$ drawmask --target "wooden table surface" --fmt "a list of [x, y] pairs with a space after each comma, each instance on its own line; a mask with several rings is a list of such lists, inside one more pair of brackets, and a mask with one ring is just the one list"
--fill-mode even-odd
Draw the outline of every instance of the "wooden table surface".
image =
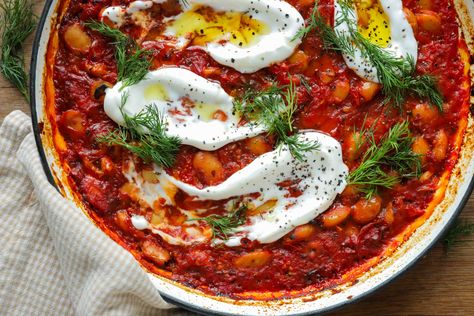
[[[463, 242], [458, 244], [447, 253], [441, 243], [437, 244], [423, 259], [397, 279], [367, 298], [329, 314], [334, 316], [375, 315], [441, 315], [474, 315], [474, 235], [463, 237]], [[18, 109], [30, 114], [29, 107], [18, 92], [7, 82], [0, 78], [0, 122], [9, 112]], [[474, 224], [474, 196], [471, 197], [460, 218]], [[29, 52], [31, 48], [31, 37], [25, 49], [27, 56], [25, 60], [29, 63]], [[36, 9], [39, 13], [42, 8], [42, 1], [37, 1]], [[190, 315], [192, 313], [176, 312], [177, 315]]]

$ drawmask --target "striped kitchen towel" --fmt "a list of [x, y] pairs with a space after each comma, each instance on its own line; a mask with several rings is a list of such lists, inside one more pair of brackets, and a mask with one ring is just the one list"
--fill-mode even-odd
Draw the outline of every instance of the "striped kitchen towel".
[[78, 209], [71, 206], [48, 182], [44, 173], [31, 129], [31, 119], [21, 111], [15, 111], [6, 117], [0, 129], [0, 315], [142, 315], [190, 315], [186, 312], [175, 310], [167, 311], [171, 306], [164, 301], [148, 279], [146, 275], [130, 254], [110, 239], [93, 225]]

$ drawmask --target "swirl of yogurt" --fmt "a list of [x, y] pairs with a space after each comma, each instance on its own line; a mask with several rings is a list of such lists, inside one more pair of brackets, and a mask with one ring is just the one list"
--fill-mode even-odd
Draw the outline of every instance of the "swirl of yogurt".
[[[349, 171], [342, 159], [342, 151], [340, 143], [328, 135], [313, 131], [304, 131], [298, 134], [300, 141], [307, 142], [316, 142], [320, 145], [318, 149], [307, 153], [303, 161], [296, 160], [292, 155], [286, 145], [258, 157], [248, 165], [228, 178], [223, 183], [201, 189], [180, 181], [165, 173], [161, 174], [170, 182], [188, 194], [200, 200], [220, 200], [255, 193], [261, 193], [257, 199], [251, 199], [251, 203], [256, 207], [268, 201], [275, 201], [274, 205], [270, 211], [250, 217], [250, 223], [239, 227], [234, 235], [225, 244], [229, 246], [238, 246], [243, 237], [263, 243], [270, 243], [279, 239], [296, 227], [307, 223], [328, 209], [332, 204], [337, 195], [343, 191], [346, 185], [346, 177]], [[301, 193], [299, 196], [292, 197], [280, 183], [291, 181]]]
[[[264, 131], [263, 127], [250, 124], [239, 126], [240, 118], [233, 112], [233, 100], [219, 84], [210, 81], [188, 70], [176, 67], [168, 67], [149, 72], [143, 80], [134, 85], [123, 88], [121, 81], [105, 92], [104, 109], [107, 115], [118, 124], [124, 126], [125, 122], [122, 113], [132, 117], [142, 111], [150, 104], [156, 106], [160, 113], [163, 113], [167, 124], [167, 135], [176, 136], [180, 138], [183, 144], [190, 145], [203, 150], [214, 150], [230, 143], [260, 134]], [[223, 118], [217, 119], [211, 116], [216, 112], [220, 113]], [[122, 95], [127, 95], [126, 102], [122, 105]]]
[[274, 63], [282, 61], [289, 57], [294, 51], [297, 46], [301, 43], [301, 39], [295, 37], [297, 33], [304, 25], [304, 19], [298, 11], [291, 5], [285, 1], [279, 0], [191, 0], [189, 4], [196, 4], [208, 6], [218, 11], [226, 11], [245, 12], [254, 19], [261, 21], [270, 29], [268, 33], [260, 36], [258, 42], [246, 47], [240, 47], [230, 42], [218, 43], [212, 42], [207, 44], [205, 48], [214, 60], [223, 65], [231, 67], [242, 73], [252, 73], [269, 66]]

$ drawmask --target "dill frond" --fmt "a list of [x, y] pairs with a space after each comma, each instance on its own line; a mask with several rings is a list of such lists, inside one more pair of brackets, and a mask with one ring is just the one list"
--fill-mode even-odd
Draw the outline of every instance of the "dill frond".
[[371, 42], [358, 31], [355, 17], [353, 11], [353, 4], [351, 0], [335, 0], [340, 4], [342, 15], [335, 22], [336, 26], [342, 23], [348, 24], [348, 31], [344, 33], [335, 30], [320, 14], [318, 8], [318, 0], [316, 2], [311, 15], [310, 20], [306, 27], [300, 29], [295, 38], [300, 38], [305, 36], [314, 31], [323, 41], [325, 49], [335, 50], [353, 57], [355, 56], [355, 47], [359, 48], [363, 57], [369, 60], [377, 70], [378, 79], [382, 85], [382, 91], [385, 96], [385, 102], [393, 102], [394, 105], [401, 108], [407, 96], [412, 95], [423, 99], [427, 99], [442, 112], [443, 97], [438, 89], [436, 78], [431, 75], [420, 75], [415, 73], [416, 67], [414, 60], [410, 57], [406, 58], [399, 58], [375, 44]]
[[[404, 121], [393, 126], [378, 144], [375, 141], [372, 130], [368, 130], [365, 134], [369, 147], [362, 157], [360, 165], [350, 173], [347, 180], [349, 184], [355, 185], [369, 198], [375, 194], [379, 188], [391, 188], [405, 178], [419, 177], [421, 173], [421, 163], [420, 156], [412, 151], [413, 140], [409, 128], [409, 121]], [[394, 171], [389, 172], [385, 170]]]
[[443, 242], [446, 248], [446, 250], [448, 250], [457, 244], [462, 242], [464, 241], [459, 238], [461, 237], [470, 235], [474, 233], [474, 223], [470, 223], [464, 222], [457, 220], [452, 227], [445, 236], [443, 240]]
[[110, 145], [117, 145], [125, 148], [147, 162], [153, 162], [162, 167], [172, 167], [179, 149], [181, 142], [179, 138], [166, 135], [166, 124], [162, 115], [155, 105], [151, 104], [134, 116], [129, 116], [123, 111], [123, 107], [126, 102], [126, 96], [122, 98], [121, 110], [125, 123], [125, 127], [119, 127], [115, 130], [105, 135], [98, 137], [96, 141]]
[[232, 211], [225, 215], [218, 215], [214, 214], [206, 217], [190, 219], [189, 221], [204, 221], [212, 228], [213, 238], [219, 238], [217, 239], [227, 240], [229, 235], [233, 233], [237, 227], [238, 227], [246, 223], [246, 217], [247, 205], [243, 205], [238, 208]]
[[291, 82], [288, 86], [280, 87], [274, 85], [263, 91], [248, 90], [241, 99], [234, 101], [234, 110], [242, 115], [247, 121], [255, 121], [257, 124], [265, 126], [269, 134], [277, 135], [278, 145], [284, 144], [288, 146], [289, 150], [294, 157], [301, 161], [304, 159], [304, 153], [319, 149], [319, 142], [301, 141], [296, 133], [294, 135], [293, 117], [297, 107], [296, 93], [294, 83]]
[[151, 65], [150, 54], [148, 51], [141, 49], [135, 41], [131, 38], [117, 29], [112, 28], [104, 23], [96, 21], [91, 21], [85, 24], [91, 29], [113, 40], [112, 42], [115, 46], [115, 54], [117, 66], [117, 80], [122, 82], [122, 88], [136, 84], [144, 78], [148, 71]]
[[301, 83], [309, 95], [310, 93], [311, 95], [312, 89], [309, 83], [303, 75], [299, 75], [301, 76], [298, 76], [300, 80]]
[[26, 39], [35, 29], [37, 20], [33, 10], [33, 5], [27, 0], [4, 0], [0, 5], [1, 14], [0, 23], [0, 28], [2, 40], [1, 55], [1, 61], [0, 70], [3, 76], [18, 89], [27, 101], [29, 101], [28, 88], [28, 77], [25, 68], [24, 58], [22, 57], [23, 44]]
[[354, 47], [351, 42], [346, 36], [342, 36], [336, 32], [326, 19], [320, 15], [318, 8], [318, 1], [316, 1], [312, 11], [309, 22], [305, 27], [300, 29], [292, 40], [305, 37], [312, 32], [314, 32], [323, 40], [324, 48], [327, 50], [334, 50], [342, 52], [354, 53]]
[[132, 41], [128, 36], [117, 29], [115, 29], [104, 23], [95, 20], [91, 20], [91, 21], [85, 23], [86, 26], [91, 29], [101, 34], [106, 37], [113, 39], [114, 43], [120, 43], [125, 42], [128, 44]]
[[133, 85], [141, 81], [145, 77], [149, 70], [151, 63], [149, 59], [149, 54], [147, 51], [140, 49], [136, 49], [134, 53], [128, 55], [124, 58], [120, 58], [118, 61], [119, 66], [119, 74], [118, 78], [122, 81], [122, 87], [125, 87]]

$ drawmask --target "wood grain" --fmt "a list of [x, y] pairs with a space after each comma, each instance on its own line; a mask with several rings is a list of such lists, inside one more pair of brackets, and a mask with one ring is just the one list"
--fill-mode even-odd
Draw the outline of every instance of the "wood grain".
[[[437, 315], [441, 316], [450, 315], [474, 315], [474, 235], [463, 238], [463, 243], [456, 245], [448, 254], [440, 243], [412, 268], [400, 277], [371, 296], [327, 315], [349, 316], [364, 315]], [[29, 114], [29, 107], [18, 92], [7, 82], [2, 78], [0, 82], [0, 122], [10, 112], [17, 109]], [[472, 196], [461, 215], [461, 219], [474, 223], [474, 197]], [[29, 61], [29, 54], [31, 43], [31, 38], [26, 48], [27, 54], [26, 60]], [[37, 13], [41, 11], [42, 1], [37, 1], [36, 6]], [[179, 312], [169, 314], [192, 315], [191, 313]]]

